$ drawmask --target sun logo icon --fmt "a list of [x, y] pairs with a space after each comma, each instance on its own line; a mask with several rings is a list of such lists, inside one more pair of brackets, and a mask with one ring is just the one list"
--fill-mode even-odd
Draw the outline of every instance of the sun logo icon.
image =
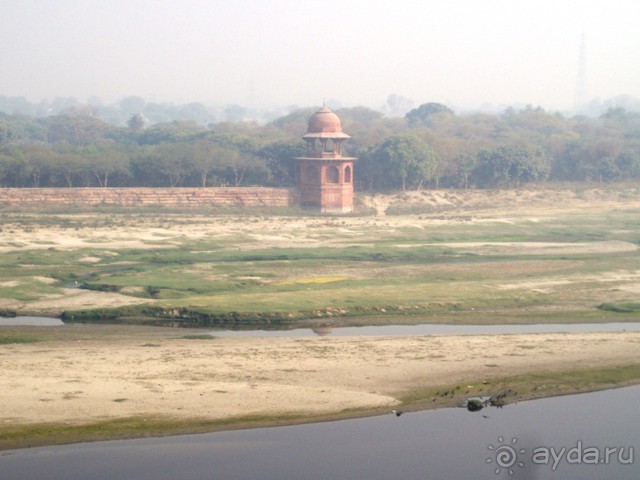
[[510, 444], [505, 444], [504, 439], [501, 435], [498, 439], [499, 444], [495, 446], [491, 444], [487, 448], [494, 453], [493, 457], [487, 458], [486, 463], [491, 463], [495, 461], [497, 467], [494, 471], [497, 476], [504, 468], [510, 476], [514, 476], [514, 471], [513, 467], [517, 466], [523, 468], [525, 464], [519, 458], [519, 454], [523, 454], [527, 452], [524, 448], [520, 449], [516, 448], [517, 438], [512, 438]]

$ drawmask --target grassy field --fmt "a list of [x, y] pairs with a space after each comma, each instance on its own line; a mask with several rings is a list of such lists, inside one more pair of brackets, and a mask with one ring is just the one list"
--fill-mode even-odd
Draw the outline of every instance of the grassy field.
[[[6, 313], [52, 314], [75, 320], [176, 321], [192, 325], [292, 324], [312, 320], [330, 324], [391, 322], [397, 323], [436, 322], [494, 323], [513, 322], [636, 321], [640, 316], [640, 306], [636, 301], [640, 288], [640, 209], [635, 201], [574, 204], [547, 206], [538, 191], [529, 206], [502, 204], [431, 213], [418, 205], [419, 214], [352, 217], [277, 217], [144, 212], [1, 213], [0, 309]], [[627, 192], [625, 199], [640, 197]]]

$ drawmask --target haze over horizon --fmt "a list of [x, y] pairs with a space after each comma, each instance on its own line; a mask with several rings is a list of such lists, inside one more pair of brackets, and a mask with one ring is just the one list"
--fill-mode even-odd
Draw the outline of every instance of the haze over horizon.
[[446, 2], [359, 0], [342, 1], [330, 0], [189, 0], [178, 2], [166, 0], [109, 1], [87, 0], [0, 0], [3, 12], [0, 22], [0, 38], [3, 48], [0, 95], [24, 97], [33, 102], [59, 97], [98, 98], [110, 103], [131, 95], [158, 102], [205, 102], [267, 108], [283, 105], [319, 105], [324, 96], [346, 106], [363, 105], [378, 109], [392, 93], [410, 99], [417, 105], [433, 100], [458, 109], [473, 109], [485, 105], [533, 104], [547, 109], [572, 110], [577, 86], [581, 35], [586, 38], [586, 77], [590, 99], [629, 95], [640, 98], [640, 31], [636, 24], [640, 14], [640, 3], [631, 0], [591, 1], [558, 0], [518, 1], [495, 0]]

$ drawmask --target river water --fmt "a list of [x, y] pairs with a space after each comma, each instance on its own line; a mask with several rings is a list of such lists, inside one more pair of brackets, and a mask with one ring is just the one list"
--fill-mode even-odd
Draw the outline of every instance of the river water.
[[19, 316], [15, 317], [0, 317], [0, 326], [47, 326], [45, 327], [54, 326], [63, 326], [64, 324], [61, 319], [55, 318], [46, 317], [24, 316]]
[[[618, 322], [614, 323], [582, 323], [560, 324], [533, 324], [515, 325], [501, 324], [493, 325], [443, 324], [389, 325], [377, 326], [300, 328], [285, 330], [230, 330], [218, 329], [207, 331], [211, 335], [221, 337], [299, 337], [320, 335], [341, 336], [399, 336], [422, 335], [472, 335], [495, 334], [561, 333], [614, 332], [631, 331], [636, 332], [640, 331], [640, 322]], [[11, 318], [0, 317], [0, 326], [62, 326], [66, 325], [60, 319], [47, 317], [19, 316]]]
[[636, 322], [625, 323], [620, 322], [616, 323], [548, 324], [508, 325], [504, 324], [496, 325], [472, 325], [430, 324], [370, 326], [357, 327], [315, 328], [304, 328], [288, 330], [215, 330], [208, 332], [212, 335], [222, 337], [295, 337], [320, 335], [341, 336], [389, 336], [432, 335], [465, 335], [535, 333], [555, 333], [562, 332], [570, 333], [640, 331], [640, 323]]
[[637, 480], [640, 475], [640, 432], [639, 385], [615, 390], [521, 402], [500, 409], [491, 407], [472, 413], [462, 407], [375, 417], [313, 424], [162, 438], [104, 442], [28, 449], [0, 452], [0, 477], [4, 480], [85, 480], [90, 479], [113, 480], [226, 480], [341, 479], [362, 480], [488, 479], [497, 478], [587, 480], [596, 479]]

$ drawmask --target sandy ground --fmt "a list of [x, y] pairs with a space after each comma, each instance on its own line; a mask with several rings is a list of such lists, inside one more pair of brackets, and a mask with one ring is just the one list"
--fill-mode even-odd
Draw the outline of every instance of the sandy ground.
[[[140, 218], [125, 226], [115, 223], [95, 228], [95, 215], [86, 215], [87, 225], [83, 226], [81, 213], [73, 215], [77, 228], [61, 228], [34, 226], [24, 229], [12, 225], [9, 219], [0, 229], [0, 253], [26, 249], [59, 249], [98, 248], [103, 256], [110, 253], [104, 248], [154, 248], [161, 244], [180, 242], [187, 238], [223, 239], [240, 234], [246, 235], [238, 248], [258, 248], [331, 245], [331, 235], [318, 235], [329, 229], [348, 236], [351, 229], [365, 226], [391, 230], [408, 226], [428, 228], [432, 225], [443, 224], [494, 222], [535, 221], [541, 217], [550, 217], [560, 212], [590, 212], [596, 210], [640, 208], [640, 187], [630, 184], [613, 188], [585, 187], [579, 191], [567, 188], [556, 188], [508, 190], [440, 190], [412, 191], [391, 195], [378, 194], [373, 196], [359, 193], [360, 203], [377, 211], [376, 216], [350, 217], [276, 217], [258, 215], [252, 218], [227, 216], [202, 218], [189, 222], [175, 222], [176, 216], [163, 215], [151, 220]], [[386, 215], [385, 210], [396, 205], [421, 207], [425, 213], [417, 215]], [[88, 264], [99, 261], [100, 257], [88, 255], [83, 260]], [[601, 242], [606, 249], [632, 248], [619, 245], [608, 246]], [[544, 248], [561, 248], [560, 244], [546, 244]], [[345, 246], [342, 238], [340, 246]]]
[[450, 385], [458, 381], [486, 383], [483, 387], [490, 395], [492, 378], [534, 371], [556, 371], [627, 364], [640, 361], [640, 333], [622, 332], [617, 333], [469, 336], [249, 338], [219, 338], [211, 340], [189, 340], [181, 338], [142, 337], [94, 340], [54, 341], [32, 344], [0, 345], [0, 426], [44, 422], [89, 423], [96, 420], [137, 415], [160, 415], [172, 417], [222, 419], [250, 414], [307, 413], [336, 412], [349, 408], [386, 406], [392, 409], [402, 392], [429, 386]]
[[52, 294], [38, 300], [27, 302], [29, 303], [13, 301], [8, 299], [0, 299], [0, 307], [12, 309], [19, 311], [26, 309], [29, 313], [36, 312], [44, 312], [46, 316], [50, 312], [62, 312], [66, 310], [73, 309], [107, 308], [146, 303], [152, 303], [155, 301], [148, 299], [140, 298], [112, 292], [103, 292], [87, 290], [75, 288], [63, 288], [61, 294]]

